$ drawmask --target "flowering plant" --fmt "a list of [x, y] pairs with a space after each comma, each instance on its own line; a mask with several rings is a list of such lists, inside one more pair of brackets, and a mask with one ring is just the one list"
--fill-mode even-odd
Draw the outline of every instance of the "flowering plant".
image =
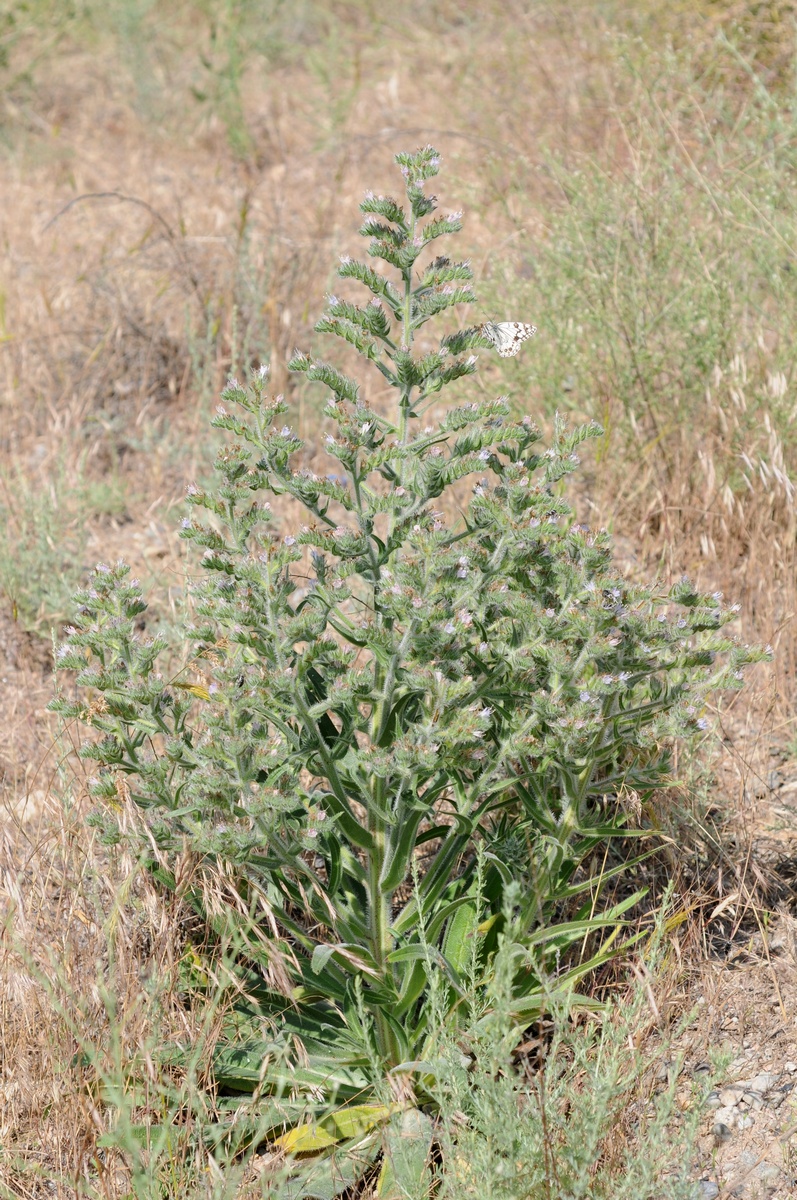
[[[740, 646], [724, 630], [734, 612], [683, 580], [669, 590], [629, 583], [612, 568], [610, 536], [577, 523], [559, 485], [578, 465], [578, 446], [601, 431], [594, 424], [568, 431], [558, 418], [548, 447], [528, 415], [516, 420], [504, 396], [439, 409], [442, 389], [476, 372], [476, 350], [491, 347], [480, 325], [429, 338], [428, 322], [474, 300], [470, 265], [428, 252], [440, 238], [460, 231], [460, 215], [439, 216], [424, 184], [438, 172], [439, 156], [430, 148], [398, 156], [407, 200], [368, 194], [361, 205], [370, 262], [343, 258], [338, 274], [371, 293], [366, 305], [333, 296], [316, 330], [343, 338], [396, 395], [392, 414], [368, 402], [357, 382], [328, 363], [297, 352], [290, 368], [326, 389], [328, 475], [293, 466], [303, 444], [286, 419], [288, 404], [268, 393], [268, 371], [255, 370], [246, 384], [230, 379], [214, 423], [234, 437], [217, 459], [221, 483], [213, 490], [190, 489], [182, 536], [204, 550], [201, 579], [193, 586], [194, 623], [184, 625], [185, 671], [169, 682], [155, 669], [166, 642], [134, 632], [145, 601], [124, 564], [96, 570], [60, 657], [99, 698], [88, 707], [60, 696], [52, 707], [85, 718], [102, 736], [81, 751], [100, 766], [91, 790], [105, 803], [93, 818], [109, 841], [128, 837], [156, 867], [187, 847], [198, 862], [225, 863], [234, 873], [242, 910], [259, 916], [268, 938], [248, 948], [249, 1041], [216, 1053], [216, 1082], [239, 1088], [283, 1085], [294, 1035], [302, 1041], [301, 1068], [292, 1060], [290, 1082], [349, 1100], [371, 1085], [374, 1065], [423, 1080], [431, 967], [443, 981], [447, 1017], [456, 1024], [491, 967], [505, 920], [507, 887], [515, 898], [513, 1012], [521, 1026], [609, 952], [593, 942], [589, 960], [570, 953], [594, 929], [616, 934], [622, 907], [596, 913], [596, 884], [583, 865], [597, 845], [624, 830], [668, 772], [667, 744], [700, 729], [709, 692], [740, 686], [742, 667], [763, 654]], [[144, 827], [119, 824], [116, 801], [129, 795]], [[288, 501], [304, 510], [303, 524], [285, 525]], [[265, 1012], [273, 1024], [266, 1042], [254, 1031]], [[472, 481], [470, 500], [459, 510], [464, 479]], [[283, 498], [276, 514], [262, 494]]]

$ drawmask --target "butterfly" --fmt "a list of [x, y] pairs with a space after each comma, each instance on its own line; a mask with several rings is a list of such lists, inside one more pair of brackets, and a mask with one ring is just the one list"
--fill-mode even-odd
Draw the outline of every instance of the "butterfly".
[[481, 327], [480, 331], [493, 345], [501, 357], [508, 357], [515, 356], [518, 352], [522, 343], [536, 333], [536, 325], [520, 322], [486, 322]]

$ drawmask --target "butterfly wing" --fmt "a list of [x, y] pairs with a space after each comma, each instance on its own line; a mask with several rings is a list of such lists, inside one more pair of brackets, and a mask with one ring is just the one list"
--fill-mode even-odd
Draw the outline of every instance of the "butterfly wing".
[[488, 322], [483, 325], [481, 331], [491, 342], [501, 357], [511, 357], [517, 354], [523, 342], [536, 333], [536, 326], [522, 322]]

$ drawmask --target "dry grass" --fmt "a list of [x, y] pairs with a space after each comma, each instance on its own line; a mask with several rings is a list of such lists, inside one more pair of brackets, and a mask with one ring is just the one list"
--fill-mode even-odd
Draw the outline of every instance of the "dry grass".
[[[534, 319], [542, 328], [525, 366], [486, 366], [483, 387], [513, 391], [518, 404], [549, 416], [557, 404], [605, 420], [608, 434], [581, 501], [593, 521], [612, 523], [627, 570], [673, 576], [684, 570], [742, 600], [742, 635], [775, 644], [776, 668], [726, 717], [733, 742], [699, 816], [742, 814], [737, 859], [710, 879], [684, 881], [698, 908], [717, 906], [730, 873], [742, 910], [755, 894], [755, 816], [745, 798], [745, 781], [767, 772], [770, 743], [789, 741], [795, 674], [793, 351], [775, 302], [792, 291], [765, 294], [770, 263], [708, 316], [725, 335], [701, 382], [684, 384], [693, 346], [671, 322], [634, 378], [627, 366], [636, 343], [619, 319], [647, 303], [644, 254], [607, 285], [606, 319], [577, 327], [581, 311], [598, 312], [589, 273], [572, 289], [556, 246], [581, 229], [587, 258], [615, 219], [640, 243], [693, 228], [700, 247], [741, 219], [730, 199], [739, 153], [749, 176], [750, 111], [762, 86], [777, 97], [795, 65], [789, 4], [709, 3], [662, 6], [630, 4], [412, 3], [386, 18], [369, 3], [266, 5], [266, 18], [232, 4], [211, 25], [210, 7], [176, 0], [150, 9], [121, 1], [70, 17], [56, 4], [25, 7], [6, 1], [0, 62], [0, 217], [5, 255], [0, 274], [0, 507], [9, 535], [0, 553], [0, 643], [4, 651], [0, 738], [3, 797], [0, 850], [5, 919], [0, 996], [0, 1186], [8, 1196], [127, 1195], [126, 1169], [96, 1146], [110, 1119], [81, 1069], [81, 1040], [120, 1049], [196, 1034], [201, 1018], [178, 1003], [173, 985], [186, 934], [185, 915], [91, 839], [82, 822], [86, 804], [71, 745], [42, 712], [50, 693], [48, 628], [66, 617], [68, 592], [96, 559], [124, 556], [148, 582], [156, 621], [168, 622], [186, 571], [174, 530], [185, 484], [208, 475], [214, 455], [208, 417], [226, 373], [265, 359], [293, 406], [310, 462], [321, 455], [314, 398], [284, 370], [294, 345], [308, 346], [337, 255], [355, 250], [356, 203], [365, 188], [391, 189], [393, 152], [432, 140], [445, 154], [442, 203], [467, 210], [461, 243], [501, 316]], [[606, 35], [636, 33], [689, 45], [690, 86], [651, 51], [665, 84], [652, 98]], [[715, 259], [656, 261], [656, 283], [675, 297], [703, 272], [710, 293], [726, 271], [721, 247]], [[567, 182], [586, 164], [597, 179], [629, 184], [626, 209], [580, 207]], [[673, 178], [650, 138], [655, 101], [680, 168], [677, 221], [656, 208]], [[716, 31], [736, 28], [746, 58], [716, 49]], [[705, 97], [722, 96], [709, 120], [726, 120], [707, 142], [701, 134]], [[792, 270], [793, 250], [778, 224], [768, 245]], [[722, 171], [708, 150], [724, 139]], [[750, 219], [760, 243], [767, 215]], [[577, 297], [576, 309], [545, 309]]]

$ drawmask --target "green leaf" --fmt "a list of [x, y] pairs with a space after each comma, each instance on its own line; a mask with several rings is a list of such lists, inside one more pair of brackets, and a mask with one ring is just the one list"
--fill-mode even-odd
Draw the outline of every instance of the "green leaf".
[[384, 1133], [383, 1163], [376, 1189], [376, 1196], [381, 1200], [414, 1200], [430, 1194], [432, 1181], [430, 1164], [433, 1136], [433, 1126], [429, 1117], [415, 1107], [392, 1119]]
[[320, 944], [315, 947], [311, 960], [311, 969], [314, 974], [320, 974], [332, 958], [336, 956], [338, 963], [345, 969], [379, 978], [379, 974], [372, 956], [366, 947], [356, 943], [336, 943], [332, 944]]
[[472, 903], [461, 907], [451, 917], [446, 933], [442, 954], [460, 976], [464, 968], [472, 956], [473, 938], [476, 931], [476, 909]]
[[313, 952], [311, 960], [311, 969], [314, 974], [320, 974], [329, 960], [335, 952], [337, 946], [331, 945], [318, 944]]

